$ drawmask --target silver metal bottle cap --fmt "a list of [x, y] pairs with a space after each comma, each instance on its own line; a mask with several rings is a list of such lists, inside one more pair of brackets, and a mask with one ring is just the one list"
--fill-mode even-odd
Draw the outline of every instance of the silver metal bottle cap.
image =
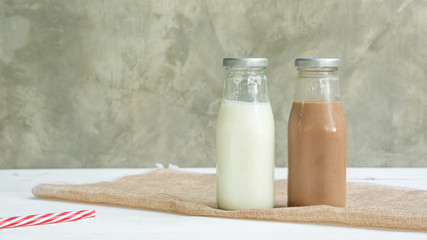
[[340, 59], [338, 58], [296, 58], [295, 61], [295, 66], [298, 67], [338, 67], [340, 64]]
[[266, 67], [268, 64], [268, 59], [266, 58], [224, 58], [223, 61], [223, 66], [226, 67]]

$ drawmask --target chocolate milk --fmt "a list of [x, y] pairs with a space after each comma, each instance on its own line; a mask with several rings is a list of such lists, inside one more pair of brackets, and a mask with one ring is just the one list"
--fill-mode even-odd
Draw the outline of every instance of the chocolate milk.
[[288, 206], [328, 205], [333, 206], [344, 207], [346, 202], [346, 124], [343, 109], [341, 102], [293, 102], [288, 125], [288, 163], [289, 167], [288, 182]]

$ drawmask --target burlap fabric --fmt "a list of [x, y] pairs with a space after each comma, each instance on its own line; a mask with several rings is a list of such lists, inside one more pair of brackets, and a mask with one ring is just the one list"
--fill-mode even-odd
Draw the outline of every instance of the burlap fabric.
[[166, 169], [158, 169], [147, 174], [128, 176], [113, 182], [104, 182], [84, 185], [48, 184], [37, 185], [33, 190], [34, 195], [41, 198], [48, 198], [95, 203], [102, 203], [120, 206], [132, 207], [195, 216], [202, 216], [294, 222], [329, 223], [339, 223], [353, 226], [386, 228], [427, 231], [427, 191], [402, 189], [366, 184], [349, 183], [347, 189], [347, 207], [343, 208], [324, 206], [296, 207], [286, 207], [287, 184], [285, 180], [276, 181], [275, 185], [276, 193], [275, 209], [258, 209], [231, 211], [217, 209], [216, 204], [215, 174], [199, 174]]

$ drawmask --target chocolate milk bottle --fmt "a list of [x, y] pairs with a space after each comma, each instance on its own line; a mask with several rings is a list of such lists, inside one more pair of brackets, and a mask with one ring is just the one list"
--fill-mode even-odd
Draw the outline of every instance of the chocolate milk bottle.
[[296, 58], [295, 64], [299, 72], [296, 84], [294, 100], [289, 118], [288, 131], [288, 206], [329, 205], [339, 207], [344, 207], [346, 202], [346, 123], [343, 109], [340, 99], [339, 81], [337, 72], [340, 60], [336, 58]]

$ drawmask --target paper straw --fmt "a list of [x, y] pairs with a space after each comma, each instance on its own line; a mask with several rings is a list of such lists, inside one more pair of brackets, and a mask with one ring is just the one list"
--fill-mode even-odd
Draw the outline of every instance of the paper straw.
[[16, 217], [4, 218], [0, 218], [0, 229], [5, 228], [14, 228], [19, 227], [41, 225], [46, 224], [50, 224], [64, 222], [69, 222], [76, 221], [82, 219], [95, 217], [95, 210], [80, 210], [82, 211], [77, 211], [71, 212], [73, 211], [58, 213], [53, 213], [34, 215]]

